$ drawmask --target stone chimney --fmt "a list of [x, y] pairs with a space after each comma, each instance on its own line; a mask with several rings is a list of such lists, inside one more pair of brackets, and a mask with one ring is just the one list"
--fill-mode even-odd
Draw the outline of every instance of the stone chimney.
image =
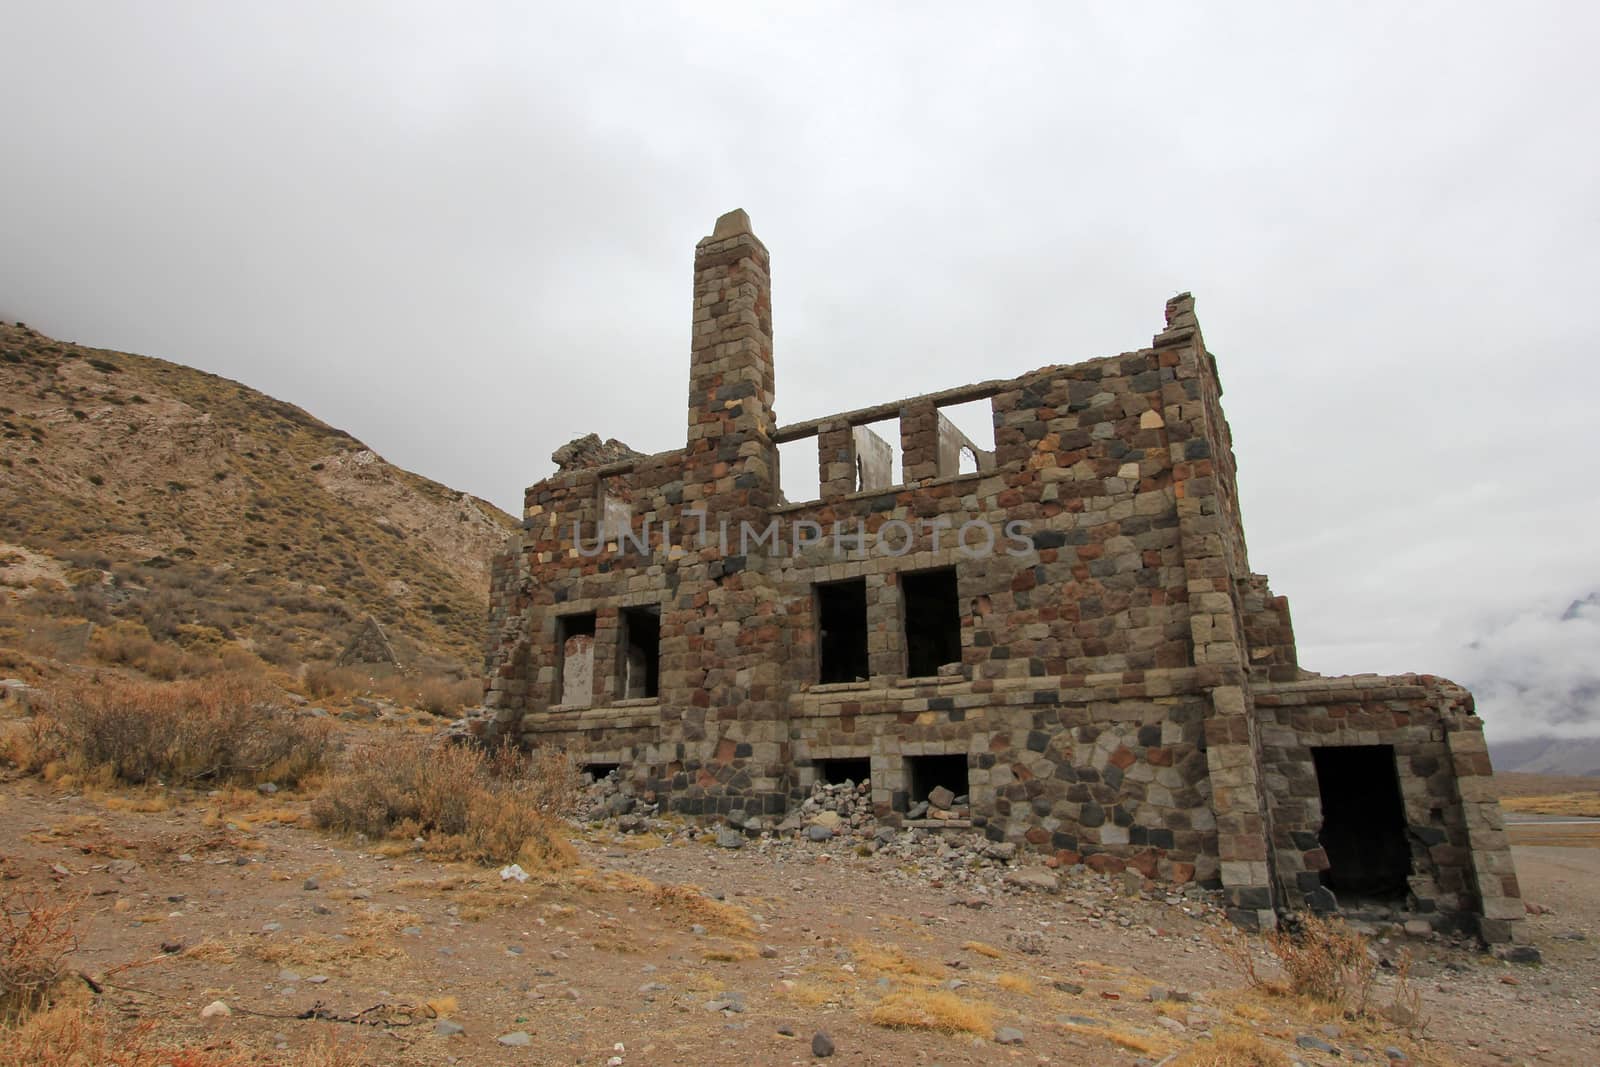
[[697, 243], [694, 272], [694, 308], [686, 454], [686, 481], [701, 484], [703, 496], [720, 498], [722, 507], [764, 509], [776, 503], [776, 447], [771, 438], [774, 428], [774, 377], [769, 252], [753, 232], [746, 212], [736, 209], [718, 218], [712, 234]]

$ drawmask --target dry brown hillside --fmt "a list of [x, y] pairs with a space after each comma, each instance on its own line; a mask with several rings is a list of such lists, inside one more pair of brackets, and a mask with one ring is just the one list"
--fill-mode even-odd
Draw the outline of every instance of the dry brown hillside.
[[105, 627], [146, 627], [157, 640], [216, 645], [233, 641], [273, 661], [334, 657], [367, 613], [381, 620], [398, 647], [416, 659], [476, 663], [487, 591], [487, 558], [515, 522], [489, 503], [397, 468], [346, 433], [326, 425], [302, 410], [227, 379], [161, 360], [58, 342], [20, 325], [0, 325], [0, 617], [0, 625], [27, 632], [31, 620], [81, 619]]

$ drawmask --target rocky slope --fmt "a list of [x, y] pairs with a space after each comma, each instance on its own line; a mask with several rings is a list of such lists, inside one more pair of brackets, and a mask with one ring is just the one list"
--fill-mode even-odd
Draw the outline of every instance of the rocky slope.
[[104, 625], [122, 619], [139, 620], [158, 638], [228, 640], [285, 655], [332, 658], [366, 615], [375, 615], [414, 658], [476, 663], [487, 588], [487, 559], [515, 522], [491, 504], [390, 465], [351, 435], [326, 425], [304, 411], [232, 381], [162, 360], [60, 343], [20, 325], [0, 325], [0, 615], [78, 617]]

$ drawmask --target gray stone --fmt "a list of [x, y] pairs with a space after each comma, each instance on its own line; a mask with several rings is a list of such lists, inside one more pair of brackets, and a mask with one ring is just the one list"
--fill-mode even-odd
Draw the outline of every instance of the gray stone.
[[824, 1031], [817, 1031], [814, 1035], [812, 1041], [812, 1053], [814, 1057], [821, 1058], [831, 1057], [836, 1049], [835, 1043], [829, 1034]]
[[824, 842], [830, 840], [834, 835], [832, 830], [825, 826], [819, 825], [814, 825], [806, 828], [806, 835], [809, 840], [813, 842]]
[[1542, 955], [1538, 949], [1530, 945], [1517, 945], [1496, 949], [1494, 954], [1497, 958], [1509, 962], [1523, 964], [1542, 964]]
[[1059, 878], [1050, 870], [1039, 867], [1026, 867], [1007, 872], [1004, 879], [1005, 883], [1021, 889], [1054, 893], [1059, 891]]
[[465, 1028], [461, 1024], [447, 1019], [441, 1019], [436, 1022], [435, 1029], [436, 1034], [447, 1037], [465, 1033]]
[[937, 786], [929, 791], [927, 801], [930, 806], [942, 810], [949, 810], [954, 803], [955, 795], [951, 790], [943, 786]]
[[516, 1047], [524, 1047], [531, 1044], [531, 1036], [525, 1031], [516, 1031], [498, 1036], [497, 1041], [501, 1046]]
[[1337, 1047], [1312, 1034], [1296, 1037], [1296, 1045], [1303, 1049], [1321, 1052], [1333, 1055], [1339, 1055], [1340, 1051]]
[[925, 800], [911, 805], [907, 813], [907, 817], [914, 820], [923, 818], [926, 816], [929, 806]]
[[1012, 1027], [1001, 1027], [995, 1031], [994, 1039], [997, 1044], [1006, 1045], [1020, 1045], [1024, 1043], [1024, 1035], [1020, 1030]]
[[738, 849], [743, 847], [746, 842], [744, 836], [736, 830], [726, 827], [718, 831], [716, 843], [719, 847], [726, 849]]

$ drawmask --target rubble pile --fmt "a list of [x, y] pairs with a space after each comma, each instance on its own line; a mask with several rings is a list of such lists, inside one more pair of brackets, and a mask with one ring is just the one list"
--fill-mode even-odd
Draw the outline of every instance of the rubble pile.
[[574, 810], [574, 817], [578, 822], [610, 824], [622, 833], [637, 833], [652, 829], [651, 821], [659, 814], [659, 804], [643, 802], [635, 796], [631, 784], [625, 783], [617, 769], [600, 775], [585, 771], [580, 775], [580, 791]]

